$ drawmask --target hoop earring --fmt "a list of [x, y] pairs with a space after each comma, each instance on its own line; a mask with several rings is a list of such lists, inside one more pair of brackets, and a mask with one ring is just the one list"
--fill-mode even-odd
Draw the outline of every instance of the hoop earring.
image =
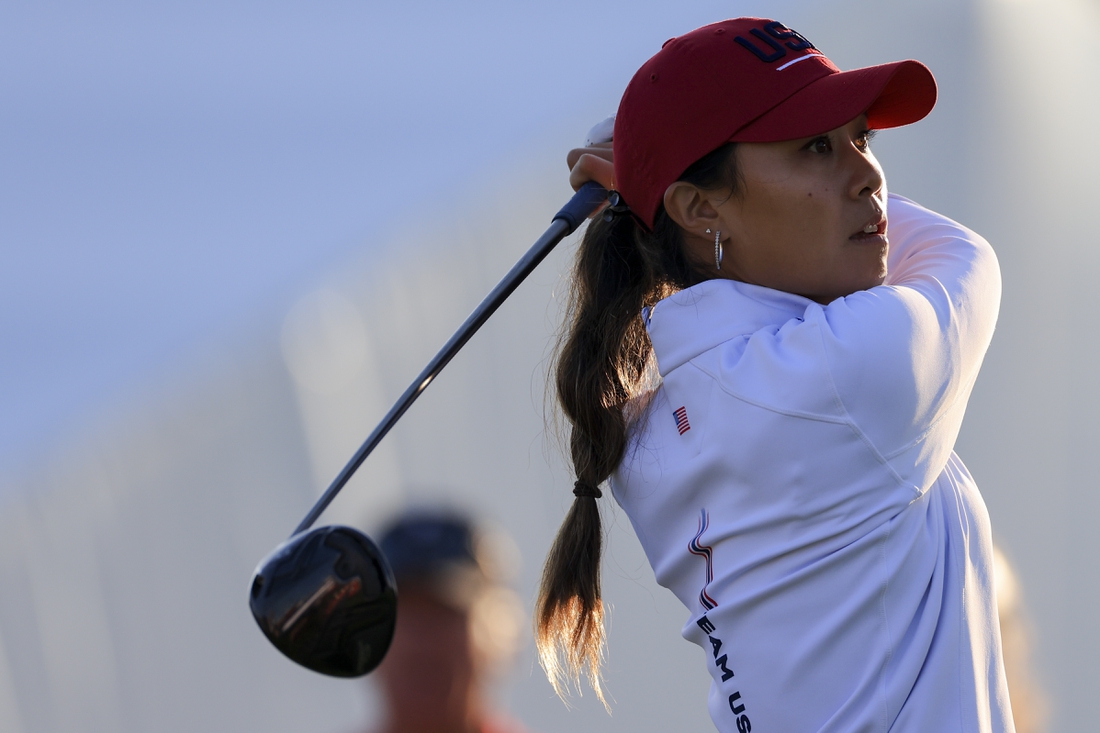
[[724, 253], [720, 238], [721, 234], [720, 230], [715, 232], [715, 258], [716, 268], [720, 271]]

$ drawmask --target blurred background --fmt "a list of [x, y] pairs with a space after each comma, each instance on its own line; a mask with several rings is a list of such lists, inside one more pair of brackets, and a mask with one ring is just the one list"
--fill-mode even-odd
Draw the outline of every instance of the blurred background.
[[[874, 141], [892, 189], [967, 224], [998, 247], [1005, 283], [1000, 323], [957, 447], [984, 491], [999, 546], [1015, 569], [1013, 603], [1033, 667], [1012, 694], [1049, 731], [1090, 731], [1100, 713], [1098, 488], [1091, 463], [1100, 433], [1100, 352], [1090, 314], [1100, 270], [1097, 232], [1100, 4], [1097, 0], [932, 0], [870, 4], [853, 0], [551, 3], [195, 0], [165, 3], [6, 0], [0, 14], [0, 731], [356, 731], [377, 718], [378, 695], [368, 680], [331, 680], [294, 666], [264, 640], [247, 611], [246, 592], [254, 564], [286, 536], [408, 382], [541, 231], [569, 194], [564, 156], [595, 122], [612, 113], [631, 73], [669, 37], [735, 14], [774, 16], [805, 35], [844, 69], [914, 56], [930, 64], [940, 83], [940, 103], [927, 120]], [[441, 501], [476, 512], [514, 536], [515, 587], [529, 614], [543, 555], [572, 497], [552, 421], [544, 410], [545, 380], [573, 239], [539, 268], [411, 410], [322, 519], [374, 530], [403, 504]], [[610, 531], [604, 579], [611, 629], [607, 681], [614, 712], [610, 718], [590, 693], [562, 706], [536, 664], [528, 631], [497, 703], [537, 732], [712, 730], [705, 704], [709, 680], [696, 649], [679, 638], [686, 611], [655, 582], [625, 517], [605, 501]]]

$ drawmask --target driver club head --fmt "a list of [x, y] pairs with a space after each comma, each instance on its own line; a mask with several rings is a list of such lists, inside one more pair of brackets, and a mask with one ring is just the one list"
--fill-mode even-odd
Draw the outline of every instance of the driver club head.
[[358, 677], [375, 669], [385, 656], [393, 637], [397, 608], [397, 594], [392, 572], [384, 556], [375, 543], [361, 532], [345, 526], [325, 526], [295, 535], [271, 552], [258, 566], [251, 585], [250, 606], [255, 619], [267, 638], [286, 656], [305, 667], [324, 674], [341, 677]]

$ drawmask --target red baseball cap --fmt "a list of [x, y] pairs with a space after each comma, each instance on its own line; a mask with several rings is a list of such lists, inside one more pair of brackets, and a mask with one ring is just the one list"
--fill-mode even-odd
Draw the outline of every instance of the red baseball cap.
[[937, 96], [935, 79], [927, 67], [913, 59], [842, 72], [806, 38], [776, 21], [749, 17], [714, 23], [669, 40], [632, 78], [619, 105], [613, 137], [616, 188], [638, 218], [651, 228], [666, 189], [699, 159], [727, 142], [773, 142], [813, 136], [839, 127], [866, 112], [871, 129], [893, 128], [920, 120], [932, 110]]

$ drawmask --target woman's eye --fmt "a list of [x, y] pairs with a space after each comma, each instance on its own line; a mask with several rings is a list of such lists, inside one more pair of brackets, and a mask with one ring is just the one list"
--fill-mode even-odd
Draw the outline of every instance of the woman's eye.
[[875, 137], [876, 131], [872, 130], [868, 130], [861, 133], [856, 139], [855, 143], [857, 148], [863, 151], [870, 149], [871, 140]]
[[826, 137], [822, 137], [812, 140], [806, 147], [806, 149], [811, 152], [818, 153], [823, 153], [831, 151], [831, 145], [829, 139]]

